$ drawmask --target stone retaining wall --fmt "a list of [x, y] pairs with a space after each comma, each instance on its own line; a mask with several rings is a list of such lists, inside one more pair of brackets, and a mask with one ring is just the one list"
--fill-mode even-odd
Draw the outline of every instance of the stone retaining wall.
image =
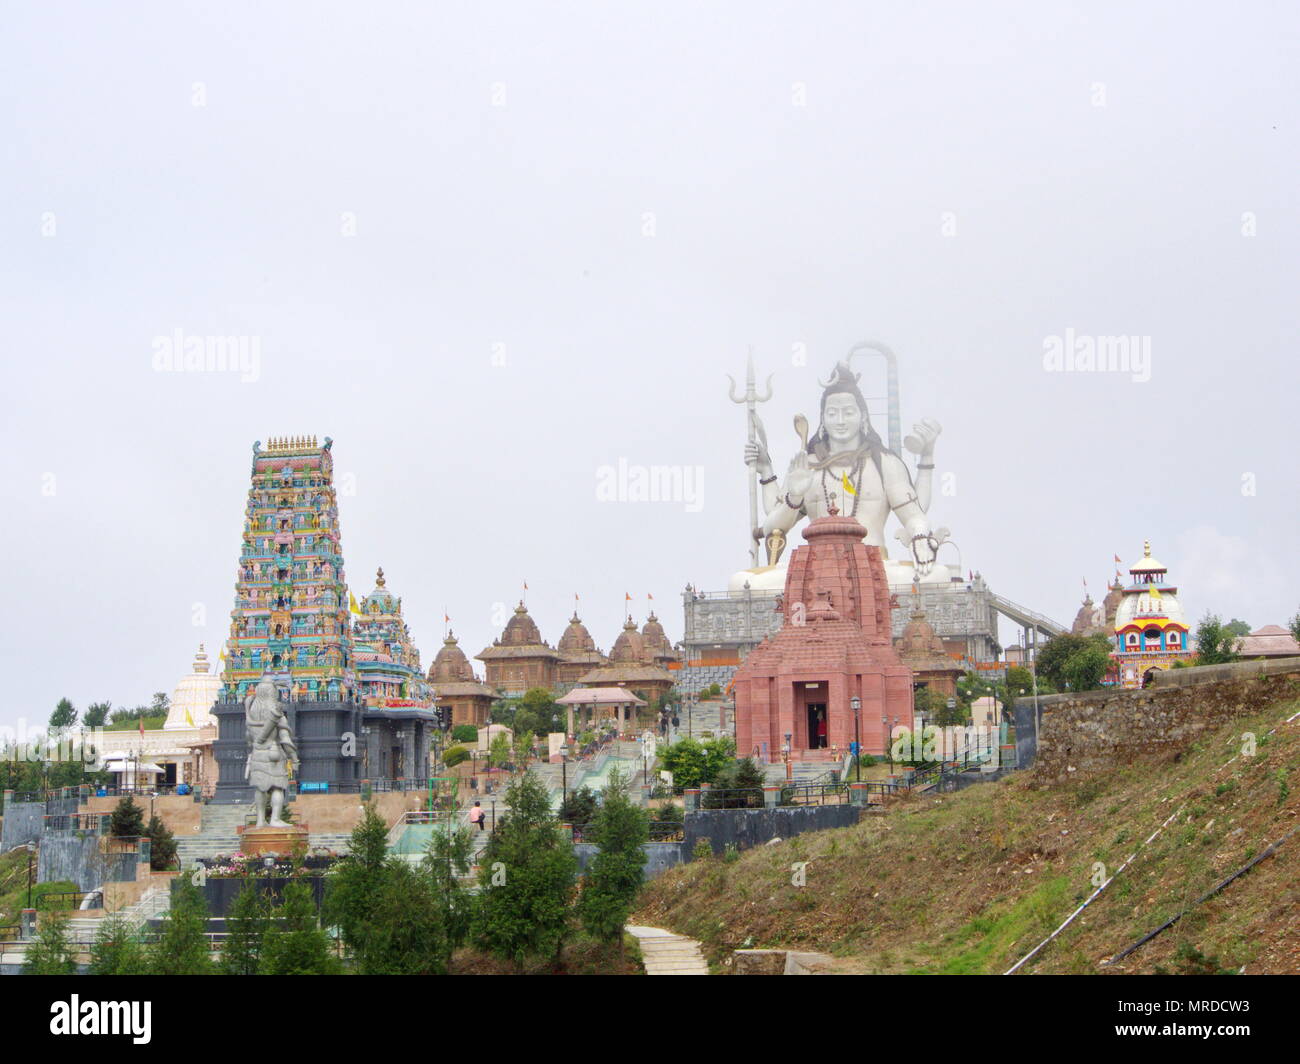
[[1169, 671], [1161, 674], [1150, 688], [1130, 690], [1106, 689], [1082, 693], [1040, 697], [1036, 743], [1033, 699], [1021, 698], [1015, 704], [1017, 744], [1021, 767], [1032, 765], [1036, 783], [1053, 784], [1084, 778], [1136, 760], [1168, 757], [1186, 748], [1202, 734], [1216, 730], [1229, 721], [1254, 714], [1270, 703], [1300, 696], [1300, 657], [1261, 662], [1255, 661]]

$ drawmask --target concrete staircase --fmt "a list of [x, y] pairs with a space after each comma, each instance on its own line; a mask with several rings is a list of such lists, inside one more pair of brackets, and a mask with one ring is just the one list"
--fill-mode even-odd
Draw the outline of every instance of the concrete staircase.
[[657, 928], [630, 925], [625, 929], [638, 940], [646, 975], [708, 975], [708, 968], [697, 941]]
[[[135, 903], [116, 914], [138, 931], [151, 921], [160, 919], [170, 908], [171, 896], [169, 883], [152, 887]], [[68, 922], [69, 940], [80, 946], [89, 947], [93, 942], [105, 917], [83, 917], [73, 916]]]
[[[237, 828], [246, 825], [253, 815], [249, 804], [225, 805], [208, 804], [203, 806], [201, 816], [201, 829], [198, 835], [176, 837], [177, 852], [182, 868], [192, 867], [197, 859], [209, 860], [218, 856], [236, 853], [240, 851], [240, 838]], [[309, 850], [322, 847], [340, 854], [348, 853], [350, 846], [350, 833], [311, 833], [308, 837]]]

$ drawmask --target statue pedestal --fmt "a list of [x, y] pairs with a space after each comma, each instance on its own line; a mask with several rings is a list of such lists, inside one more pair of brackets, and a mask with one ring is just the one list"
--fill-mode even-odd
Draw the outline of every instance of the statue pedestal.
[[262, 827], [244, 827], [240, 834], [240, 848], [242, 853], [250, 855], [275, 854], [280, 855], [288, 855], [298, 852], [305, 852], [308, 846], [308, 830], [306, 825], [293, 824], [282, 827], [266, 826]]

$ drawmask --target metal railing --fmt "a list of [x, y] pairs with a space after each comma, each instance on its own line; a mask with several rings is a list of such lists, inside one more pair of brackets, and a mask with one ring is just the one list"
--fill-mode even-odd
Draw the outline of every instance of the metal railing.
[[[40, 895], [36, 900], [35, 908], [39, 911], [77, 911], [82, 909], [103, 907], [103, 892], [98, 889], [86, 892], [77, 891], [67, 892], [53, 892]], [[86, 899], [94, 899], [99, 905], [85, 905]]]
[[88, 831], [97, 834], [108, 834], [111, 822], [111, 813], [76, 813], [74, 814], [47, 814], [43, 817], [45, 830], [54, 832], [73, 831]]
[[[648, 841], [655, 842], [680, 841], [684, 840], [684, 823], [662, 822], [652, 820], [649, 824], [649, 830]], [[595, 841], [595, 823], [590, 823], [581, 825], [571, 825], [573, 843], [591, 843]]]

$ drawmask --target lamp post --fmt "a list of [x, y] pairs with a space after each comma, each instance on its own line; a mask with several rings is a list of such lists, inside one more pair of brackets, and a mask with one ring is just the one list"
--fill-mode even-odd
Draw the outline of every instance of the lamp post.
[[855, 743], [854, 747], [856, 768], [856, 781], [861, 783], [861, 762], [860, 723], [861, 699], [856, 695], [850, 698], [850, 704], [854, 715], [855, 733]]
[[36, 850], [36, 842], [30, 841], [25, 844], [28, 852], [28, 877], [27, 900], [27, 908], [32, 909], [32, 899], [34, 880], [34, 857]]
[[792, 737], [791, 733], [785, 733], [782, 748], [782, 755], [785, 766], [785, 773], [787, 785], [792, 782], [792, 752], [791, 743]]

